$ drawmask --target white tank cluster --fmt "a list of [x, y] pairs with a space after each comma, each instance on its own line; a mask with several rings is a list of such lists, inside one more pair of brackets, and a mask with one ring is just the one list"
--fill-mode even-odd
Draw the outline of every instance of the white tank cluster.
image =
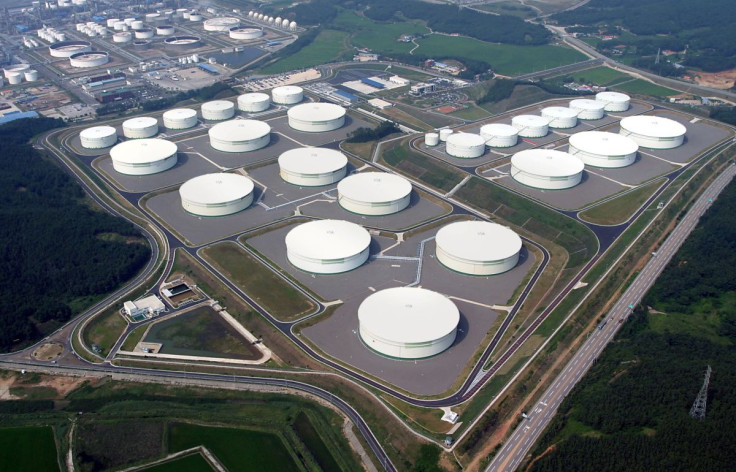
[[240, 19], [233, 17], [216, 17], [204, 21], [203, 25], [204, 31], [215, 32], [221, 32], [228, 31], [232, 28], [238, 27], [240, 24]]
[[361, 226], [344, 220], [316, 220], [299, 225], [288, 232], [285, 238], [285, 243], [289, 262], [299, 269], [307, 272], [321, 274], [335, 274], [355, 270], [368, 260], [371, 240], [370, 234]]
[[66, 41], [66, 34], [57, 30], [53, 28], [47, 27], [43, 27], [37, 31], [37, 36], [42, 39], [49, 43], [53, 44], [53, 43]]
[[282, 153], [278, 159], [280, 175], [285, 182], [300, 186], [322, 186], [336, 183], [346, 176], [348, 160], [346, 156], [339, 151], [325, 148], [309, 147], [305, 148], [296, 148]]
[[235, 107], [234, 103], [227, 100], [214, 100], [204, 103], [201, 107], [201, 114], [203, 119], [214, 121], [220, 121], [232, 118], [235, 114]]
[[402, 359], [419, 359], [434, 356], [446, 350], [454, 343], [460, 318], [459, 310], [451, 300], [442, 294], [422, 288], [404, 287], [396, 287], [379, 291], [367, 297], [358, 308], [359, 331], [361, 339], [367, 347], [385, 356]]
[[122, 125], [123, 133], [126, 138], [134, 139], [149, 138], [154, 136], [158, 133], [159, 129], [157, 120], [152, 117], [136, 117], [124, 121]]
[[251, 205], [253, 201], [254, 184], [252, 180], [240, 174], [228, 173], [212, 173], [198, 176], [187, 181], [180, 187], [179, 192], [183, 209], [189, 213], [200, 216], [223, 216], [233, 214], [243, 210]]
[[255, 120], [232, 120], [214, 125], [208, 132], [210, 140], [210, 144], [214, 149], [225, 152], [246, 152], [260, 149], [268, 145], [270, 141], [270, 135], [271, 127], [266, 123]]
[[106, 148], [112, 146], [116, 143], [118, 138], [116, 128], [109, 126], [96, 126], [82, 130], [80, 134], [80, 140], [82, 147], [89, 149], [97, 149]]
[[513, 126], [500, 123], [492, 123], [482, 126], [480, 129], [480, 134], [483, 138], [487, 146], [502, 148], [515, 146], [518, 141], [518, 130]]
[[38, 80], [38, 71], [33, 69], [28, 70], [24, 72], [24, 77], [25, 81], [30, 82], [32, 82]]
[[26, 71], [30, 70], [30, 65], [23, 63], [21, 64], [16, 64], [5, 67], [3, 70], [5, 78], [9, 79], [15, 74], [19, 75], [21, 78]]
[[605, 114], [605, 103], [596, 100], [588, 99], [576, 99], [569, 102], [569, 107], [576, 112], [579, 119], [584, 120], [597, 120], [602, 118]]
[[229, 38], [237, 40], [253, 40], [262, 37], [264, 34], [263, 28], [240, 26], [236, 26], [229, 29]]
[[303, 89], [298, 86], [288, 85], [274, 88], [272, 91], [272, 99], [273, 103], [283, 105], [290, 105], [300, 103], [303, 99]]
[[566, 107], [553, 106], [551, 107], [547, 107], [541, 110], [541, 116], [549, 121], [549, 128], [563, 129], [575, 127], [578, 121], [578, 112], [570, 108]]
[[484, 276], [499, 274], [509, 271], [517, 265], [522, 245], [521, 239], [513, 230], [498, 224], [480, 221], [462, 221], [449, 224], [441, 228], [436, 235], [436, 256], [438, 261], [451, 270], [469, 275]]
[[607, 112], [620, 112], [627, 111], [630, 106], [630, 97], [627, 95], [622, 93], [610, 91], [596, 93], [596, 100], [604, 103], [604, 110]]
[[256, 21], [266, 23], [274, 27], [286, 30], [295, 31], [297, 28], [297, 23], [293, 21], [290, 22], [288, 19], [283, 19], [280, 17], [276, 17], [276, 18], [253, 11], [249, 11], [248, 15], [248, 19], [252, 21]]
[[134, 33], [134, 37], [137, 39], [150, 39], [154, 37], [154, 30], [150, 28], [141, 28], [143, 29], [136, 30]]
[[113, 147], [110, 152], [114, 169], [121, 174], [134, 175], [150, 175], [165, 171], [175, 166], [177, 162], [177, 145], [163, 139], [154, 138], [125, 141]]
[[540, 149], [523, 150], [512, 156], [510, 175], [517, 181], [525, 185], [536, 188], [554, 190], [571, 188], [581, 182], [584, 166], [583, 161], [568, 153], [554, 150]]
[[69, 57], [71, 66], [78, 68], [88, 68], [101, 66], [109, 62], [109, 53], [102, 51], [91, 51], [87, 52], [78, 52]]
[[256, 92], [251, 93], [245, 93], [237, 97], [238, 108], [242, 111], [248, 113], [258, 113], [267, 110], [270, 106], [270, 98], [268, 94]]
[[406, 179], [397, 175], [381, 172], [365, 172], [351, 175], [341, 180], [337, 186], [339, 203], [344, 209], [357, 214], [376, 216], [392, 214], [403, 210], [409, 205], [411, 197], [412, 187], [410, 182]]
[[431, 132], [433, 133], [427, 133], [425, 134], [425, 138], [424, 140], [425, 146], [431, 146], [429, 147], [437, 146], [439, 143], [439, 133], [435, 133]]
[[92, 46], [90, 42], [86, 41], [64, 41], [49, 45], [49, 53], [51, 57], [67, 58], [77, 53], [84, 52], [88, 52], [92, 50]]
[[669, 149], [677, 147], [683, 144], [685, 136], [687, 130], [685, 126], [674, 120], [658, 116], [644, 115], [638, 115], [624, 118], [620, 122], [620, 134], [629, 137], [641, 147], [657, 149]]
[[197, 114], [195, 110], [186, 108], [179, 108], [166, 111], [163, 115], [163, 123], [166, 128], [176, 130], [192, 128], [197, 125]]
[[447, 139], [446, 144], [446, 152], [451, 156], [459, 158], [469, 158], [467, 159], [477, 158], [483, 155], [485, 151], [486, 143], [484, 138], [477, 134], [460, 132], [451, 134]]
[[587, 165], [608, 168], [618, 168], [628, 166], [635, 162], [638, 149], [637, 143], [628, 137], [613, 133], [597, 131], [587, 131], [574, 134], [569, 139], [569, 153], [580, 159]]
[[549, 131], [549, 120], [540, 116], [532, 115], [519, 115], [512, 118], [512, 126], [518, 130], [518, 136], [528, 138], [534, 138], [543, 137], [547, 135]]
[[306, 132], [323, 132], [332, 131], [338, 129], [344, 125], [346, 112], [342, 106], [336, 104], [320, 102], [297, 105], [289, 109], [287, 113], [289, 126], [296, 130]]

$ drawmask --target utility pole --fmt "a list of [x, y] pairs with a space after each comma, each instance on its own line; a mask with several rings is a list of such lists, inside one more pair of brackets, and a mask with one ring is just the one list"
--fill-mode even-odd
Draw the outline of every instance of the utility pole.
[[690, 411], [690, 416], [696, 419], [704, 419], [706, 412], [707, 394], [709, 383], [710, 377], [712, 370], [709, 364], [707, 368], [704, 381], [700, 391], [697, 396]]

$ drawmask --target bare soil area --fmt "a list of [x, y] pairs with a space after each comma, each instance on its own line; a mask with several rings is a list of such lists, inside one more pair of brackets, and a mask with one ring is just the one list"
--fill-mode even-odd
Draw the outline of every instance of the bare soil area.
[[724, 71], [712, 73], [700, 72], [694, 75], [697, 84], [719, 89], [730, 89], [736, 85], [736, 69], [732, 69]]
[[33, 357], [38, 360], [51, 360], [57, 358], [64, 352], [64, 348], [61, 344], [55, 343], [46, 343], [37, 348], [33, 353]]

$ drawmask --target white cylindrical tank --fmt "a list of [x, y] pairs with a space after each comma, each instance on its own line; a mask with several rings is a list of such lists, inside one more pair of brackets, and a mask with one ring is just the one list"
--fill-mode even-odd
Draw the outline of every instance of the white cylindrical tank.
[[53, 57], [69, 57], [80, 52], [87, 52], [92, 50], [92, 46], [90, 42], [86, 41], [64, 41], [53, 44], [49, 46], [49, 54]]
[[543, 137], [547, 135], [549, 131], [549, 120], [540, 116], [532, 115], [519, 115], [512, 118], [512, 126], [518, 130], [518, 136], [528, 138]]
[[351, 175], [341, 180], [338, 185], [338, 202], [344, 209], [357, 214], [376, 216], [396, 213], [406, 208], [410, 204], [412, 188], [411, 183], [406, 179], [397, 175], [381, 172], [365, 172]]
[[229, 32], [229, 36], [231, 39], [242, 40], [251, 40], [256, 39], [265, 35], [262, 28], [249, 27], [238, 26], [230, 28]]
[[484, 139], [487, 146], [502, 148], [515, 146], [518, 141], [518, 130], [514, 127], [510, 125], [498, 123], [493, 123], [482, 126], [480, 129], [480, 136]]
[[310, 147], [292, 149], [281, 154], [278, 159], [280, 175], [284, 181], [300, 186], [321, 186], [333, 184], [345, 177], [347, 170], [347, 157], [339, 151], [325, 148]]
[[584, 165], [580, 159], [568, 153], [554, 150], [542, 149], [531, 149], [518, 152], [512, 157], [510, 174], [512, 178], [521, 183], [534, 188], [559, 190], [573, 187], [581, 182]]
[[255, 92], [253, 93], [246, 93], [239, 96], [237, 100], [239, 109], [244, 112], [249, 113], [255, 113], [267, 110], [270, 106], [270, 98], [268, 94]]
[[166, 128], [171, 129], [186, 129], [191, 128], [197, 125], [197, 114], [195, 110], [186, 108], [167, 110], [163, 115], [163, 123]]
[[287, 29], [288, 28], [290, 23], [288, 19], [284, 19], [282, 22], [281, 26], [283, 29]]
[[253, 200], [253, 191], [255, 187], [252, 180], [242, 175], [233, 173], [213, 173], [198, 176], [187, 181], [180, 187], [179, 192], [183, 209], [192, 214], [200, 216], [223, 216], [233, 214], [243, 210], [250, 206]]
[[133, 37], [133, 35], [129, 32], [118, 32], [120, 33], [115, 33], [112, 38], [113, 38], [113, 42], [118, 43], [126, 43], [132, 41]]
[[78, 68], [86, 68], [97, 67], [109, 63], [109, 55], [107, 52], [97, 51], [91, 51], [89, 52], [82, 52], [74, 54], [69, 57], [71, 66]]
[[608, 112], [620, 112], [628, 110], [630, 106], [630, 97], [627, 95], [622, 93], [610, 91], [596, 93], [596, 100], [604, 103], [604, 110]]
[[657, 149], [670, 149], [682, 145], [687, 130], [685, 126], [674, 120], [658, 116], [642, 115], [638, 115], [624, 118], [620, 122], [620, 134], [629, 137], [641, 147]]
[[541, 116], [549, 121], [549, 128], [555, 128], [562, 129], [575, 127], [577, 125], [578, 117], [578, 112], [568, 107], [553, 106], [542, 109]]
[[446, 129], [440, 129], [439, 132], [439, 140], [442, 142], [446, 142], [449, 136], [453, 134], [453, 130], [445, 128]]
[[460, 312], [454, 303], [444, 295], [423, 288], [407, 287], [396, 287], [379, 291], [367, 297], [358, 308], [359, 331], [361, 339], [367, 347], [384, 356], [402, 359], [420, 359], [437, 355], [446, 350], [454, 343], [460, 318]]
[[21, 83], [22, 81], [23, 74], [18, 72], [12, 72], [7, 75], [8, 83], [11, 85], [16, 85]]
[[297, 23], [294, 21], [292, 21], [289, 25], [289, 30], [294, 31], [297, 29]]
[[160, 36], [169, 36], [174, 34], [175, 30], [174, 26], [170, 25], [161, 25], [156, 27], [156, 34]]
[[334, 274], [346, 272], [358, 268], [368, 259], [371, 240], [370, 234], [361, 226], [347, 221], [337, 220], [317, 220], [301, 224], [288, 232], [285, 238], [285, 243], [289, 262], [303, 271], [321, 274]]
[[217, 150], [225, 152], [246, 152], [260, 149], [268, 145], [270, 141], [270, 126], [263, 122], [255, 120], [232, 120], [217, 124], [208, 131], [211, 146]]
[[134, 21], [135, 23], [136, 19], [132, 17], [128, 17], [130, 18], [126, 18], [123, 20], [124, 22], [127, 26], [131, 26]]
[[608, 168], [618, 168], [630, 165], [635, 162], [638, 149], [638, 144], [633, 140], [623, 135], [607, 132], [591, 131], [573, 134], [569, 139], [569, 153], [580, 159], [587, 165]]
[[29, 82], [32, 82], [38, 80], [38, 71], [32, 69], [27, 71], [24, 74], [24, 79]]
[[149, 175], [165, 171], [175, 166], [177, 162], [177, 145], [163, 139], [152, 138], [154, 139], [141, 139], [125, 141], [113, 147], [110, 152], [114, 169], [120, 173], [130, 175]]
[[273, 103], [284, 105], [289, 105], [298, 103], [303, 100], [303, 89], [298, 86], [287, 85], [287, 86], [276, 87], [272, 91], [272, 99]]
[[149, 28], [141, 28], [143, 29], [136, 30], [134, 33], [136, 39], [149, 39], [154, 37], [154, 30]]
[[10, 79], [11, 74], [15, 74], [17, 73], [21, 74], [21, 78], [23, 73], [30, 69], [30, 64], [16, 64], [4, 68], [4, 77]]
[[323, 132], [332, 131], [338, 129], [344, 125], [346, 112], [342, 106], [336, 104], [321, 102], [312, 102], [303, 104], [297, 105], [289, 109], [287, 113], [289, 126], [296, 130], [306, 132]]
[[485, 151], [485, 140], [480, 135], [469, 133], [460, 132], [458, 133], [454, 133], [447, 138], [446, 145], [446, 152], [451, 156], [459, 158], [477, 158], [483, 155]]
[[99, 149], [113, 146], [117, 141], [117, 132], [115, 128], [110, 126], [97, 126], [85, 129], [80, 134], [80, 140], [82, 147], [90, 149]]
[[206, 20], [203, 25], [204, 30], [207, 31], [214, 32], [227, 31], [231, 29], [240, 25], [240, 19], [233, 17], [219, 17]]
[[425, 134], [425, 145], [428, 146], [437, 146], [439, 143], [439, 134], [437, 133], [429, 133]]
[[570, 108], [578, 113], [578, 118], [582, 120], [595, 120], [603, 118], [605, 114], [604, 107], [605, 109], [605, 103], [596, 100], [588, 99], [574, 99], [569, 104]]
[[215, 100], [204, 103], [201, 108], [201, 112], [203, 119], [215, 121], [227, 120], [233, 117], [235, 113], [235, 107], [233, 103], [227, 100]]
[[521, 238], [513, 230], [498, 224], [480, 221], [460, 221], [443, 226], [436, 234], [436, 259], [445, 266], [454, 271], [470, 275], [487, 276], [506, 272], [514, 268], [518, 262], [522, 244]]
[[159, 130], [156, 118], [150, 117], [136, 117], [124, 121], [122, 125], [124, 136], [131, 139], [149, 138], [155, 136]]
[[107, 28], [108, 27], [114, 27], [115, 24], [121, 20], [117, 18], [108, 18], [106, 21]]
[[203, 18], [202, 15], [201, 15], [197, 13], [190, 13], [189, 21], [195, 22], [202, 21]]
[[139, 30], [145, 28], [145, 26], [144, 22], [139, 20], [136, 20], [132, 22], [129, 25], [131, 29], [135, 30]]
[[126, 25], [123, 21], [119, 21], [114, 23], [113, 28], [116, 31], [123, 31], [123, 30]]

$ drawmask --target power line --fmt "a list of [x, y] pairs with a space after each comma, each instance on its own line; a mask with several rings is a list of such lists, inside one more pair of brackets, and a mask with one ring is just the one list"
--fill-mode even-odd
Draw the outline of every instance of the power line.
[[709, 364], [707, 368], [703, 384], [691, 408], [690, 412], [690, 416], [696, 419], [704, 419], [706, 412], [707, 394], [711, 372], [713, 372]]

